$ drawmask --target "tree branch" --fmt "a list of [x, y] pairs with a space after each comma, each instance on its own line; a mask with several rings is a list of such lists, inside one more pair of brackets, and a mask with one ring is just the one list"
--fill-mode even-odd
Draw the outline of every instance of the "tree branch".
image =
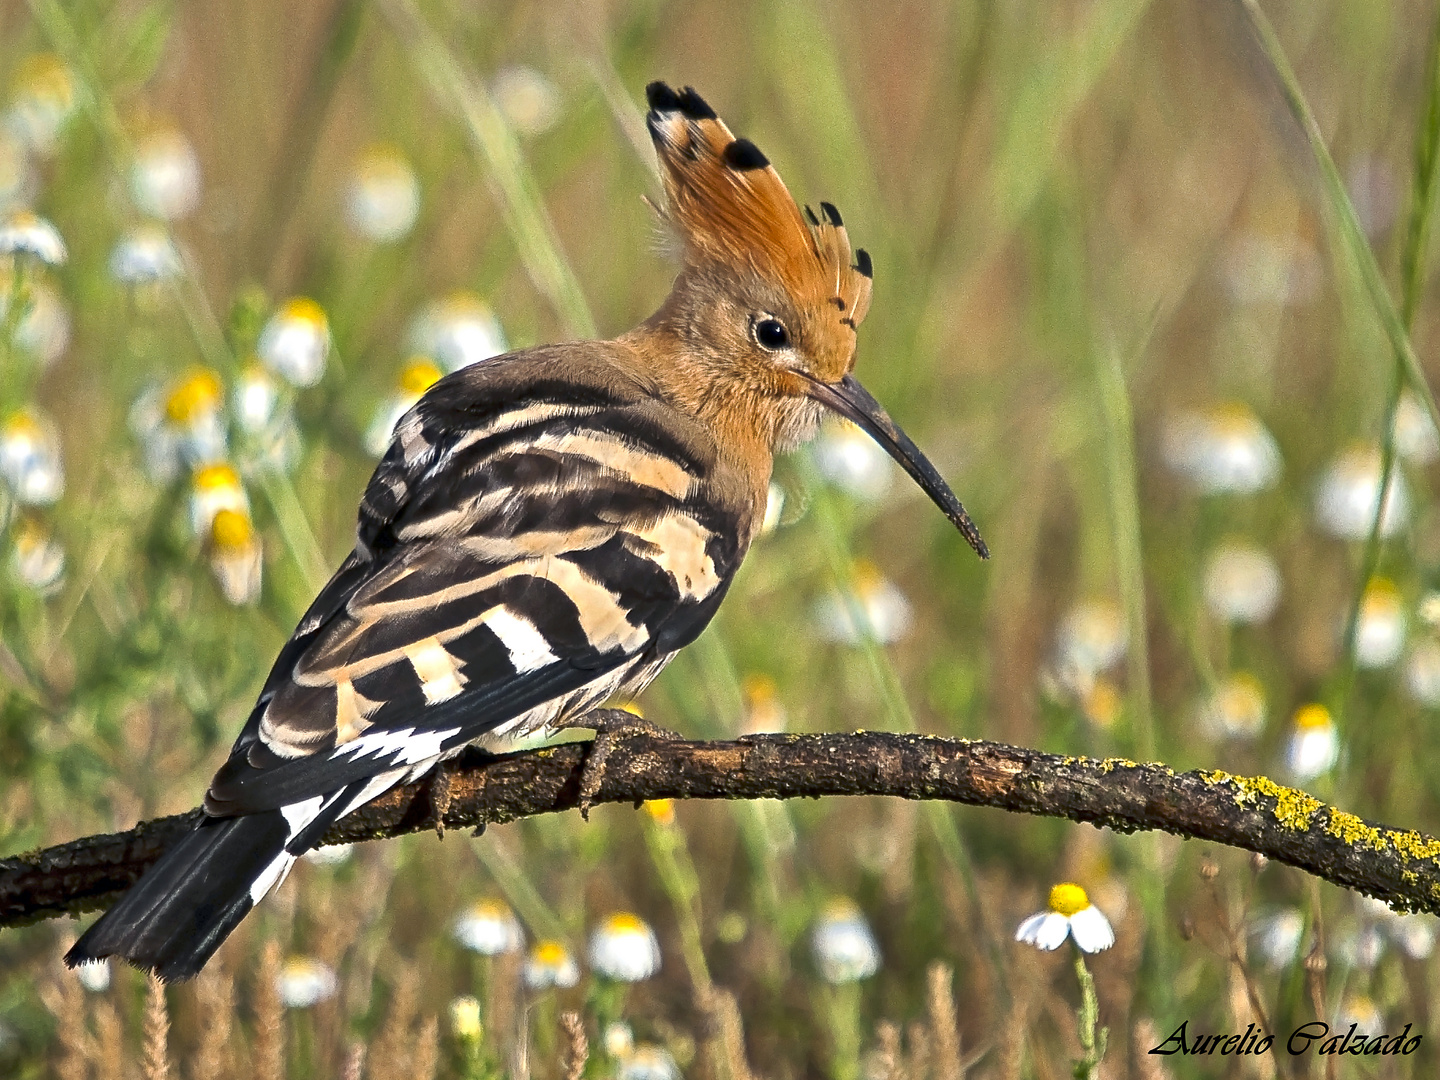
[[[1379, 897], [1397, 908], [1440, 913], [1440, 839], [1365, 821], [1270, 780], [1199, 771], [1178, 774], [1163, 765], [1053, 755], [1001, 744], [888, 733], [859, 732], [851, 734], [761, 735], [730, 742], [669, 741], [643, 736], [618, 741], [610, 754], [595, 804], [665, 798], [788, 798], [830, 795], [877, 795], [950, 801], [1091, 823], [1121, 831], [1160, 830], [1257, 852], [1344, 887]], [[496, 757], [469, 750], [432, 778], [395, 790], [342, 820], [325, 838], [330, 843], [377, 839], [442, 826], [468, 829], [576, 807], [589, 744], [582, 741]], [[196, 812], [146, 822], [125, 833], [95, 836], [0, 861], [0, 928], [101, 907], [131, 885], [197, 818]]]

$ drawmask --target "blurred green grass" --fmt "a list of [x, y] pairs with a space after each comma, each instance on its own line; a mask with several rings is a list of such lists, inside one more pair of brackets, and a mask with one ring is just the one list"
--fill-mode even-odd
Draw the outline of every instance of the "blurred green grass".
[[[482, 296], [515, 346], [628, 327], [659, 304], [671, 276], [640, 193], [656, 193], [636, 103], [650, 78], [693, 84], [734, 128], [763, 147], [801, 201], [833, 200], [878, 268], [857, 372], [942, 468], [984, 529], [997, 557], [982, 567], [926, 502], [892, 474], [877, 497], [856, 496], [807, 454], [779, 463], [783, 524], [758, 543], [713, 629], [671, 667], [642, 704], [652, 719], [697, 735], [725, 736], [759, 720], [761, 675], [796, 729], [892, 726], [1285, 777], [1291, 715], [1309, 701], [1331, 708], [1344, 740], [1338, 764], [1303, 785], [1366, 816], [1440, 832], [1436, 705], [1412, 688], [1432, 635], [1440, 546], [1432, 461], [1390, 452], [1407, 331], [1422, 369], [1436, 339], [1425, 197], [1410, 190], [1434, 163], [1433, 9], [1417, 3], [1272, 7], [1276, 32], [1335, 164], [1318, 170], [1238, 3], [909, 5], [551, 5], [36, 3], [0, 9], [0, 80], [11, 104], [25, 95], [28, 57], [55, 52], [70, 72], [76, 105], [51, 154], [35, 156], [29, 204], [60, 228], [71, 258], [41, 278], [62, 296], [72, 324], [68, 349], [46, 369], [6, 341], [0, 360], [5, 413], [36, 403], [60, 429], [66, 488], [57, 504], [11, 514], [0, 600], [0, 838], [7, 853], [194, 806], [315, 584], [349, 549], [356, 500], [373, 464], [362, 436], [407, 358], [411, 314], [457, 288]], [[750, 1064], [760, 1076], [884, 1075], [884, 1021], [928, 1023], [926, 969], [936, 959], [953, 967], [960, 1037], [976, 1076], [1057, 1076], [1077, 1054], [1069, 965], [1010, 942], [1054, 881], [1077, 879], [1116, 922], [1118, 947], [1093, 960], [1112, 1075], [1147, 1076], [1146, 1032], [1244, 1030], [1247, 978], [1280, 1029], [1367, 997], [1390, 1031], [1431, 1017], [1437, 962], [1405, 953], [1391, 923], [1346, 894], [1228, 852], [951, 807], [835, 802], [677, 807], [675, 825], [620, 809], [494, 828], [483, 839], [418, 837], [363, 848], [338, 868], [304, 865], [221, 954], [239, 992], [238, 1061], [263, 1046], [263, 944], [318, 958], [340, 973], [337, 997], [285, 1020], [290, 1076], [335, 1075], [351, 1044], [370, 1045], [377, 1076], [387, 1017], [439, 1016], [463, 993], [486, 1002], [481, 1049], [441, 1032], [442, 1075], [510, 1070], [522, 1010], [534, 1076], [558, 1076], [558, 1009], [581, 1007], [598, 1049], [601, 1019], [624, 1015], [641, 1039], [666, 1045], [688, 1076], [736, 1073], [695, 999], [706, 979], [736, 995]], [[313, 296], [328, 313], [335, 348], [320, 384], [294, 393], [302, 450], [289, 473], [246, 479], [265, 564], [258, 603], [229, 605], [189, 531], [186, 485], [148, 479], [128, 417], [143, 389], [207, 364], [233, 384], [273, 309], [291, 295]], [[504, 895], [534, 936], [558, 937], [576, 951], [607, 911], [635, 910], [658, 930], [662, 972], [623, 994], [599, 980], [521, 1000], [513, 961], [472, 958], [448, 934], [455, 913], [485, 894]], [[102, 1039], [107, 1007], [140, 1045], [141, 981], [118, 972], [112, 990], [57, 1006], [64, 924], [0, 933], [0, 1068], [25, 1077], [63, 1068], [67, 1021]], [[196, 212], [169, 224], [188, 272], [171, 286], [126, 290], [108, 270], [114, 244], [142, 218], [125, 189], [137, 137], [160, 116], [194, 144], [204, 186]], [[1243, 401], [1274, 435], [1284, 469], [1259, 492], [1201, 495], [1165, 459], [1176, 414]], [[1383, 449], [1410, 492], [1409, 523], [1385, 542], [1328, 537], [1314, 513], [1321, 473], [1355, 439]], [[400, 239], [378, 244], [346, 225], [345, 198], [357, 154], [375, 140], [398, 146], [419, 181], [420, 216]], [[1257, 624], [1228, 624], [1206, 603], [1203, 581], [1212, 547], [1238, 534], [1267, 552], [1284, 583], [1277, 611]], [[847, 989], [822, 984], [808, 933], [833, 895], [854, 897], [879, 937], [879, 973]], [[908, 598], [909, 630], [894, 643], [825, 641], [815, 610], [836, 587], [874, 588], [879, 574]], [[1373, 573], [1396, 583], [1408, 641], [1392, 662], [1357, 671], [1344, 641]], [[1057, 681], [1057, 637], [1069, 611], [1101, 599], [1099, 630], [1128, 638], [1127, 658]], [[1218, 735], [1199, 720], [1201, 702], [1243, 671], [1264, 691], [1265, 723], [1251, 739]], [[1249, 928], [1291, 907], [1323, 942], [1328, 968], [1308, 976], [1301, 951], [1270, 968]], [[67, 554], [63, 585], [42, 596], [11, 569], [22, 519], [50, 529]], [[519, 64], [543, 73], [558, 102], [552, 127], [526, 133], [498, 76]], [[209, 1008], [187, 987], [172, 992], [172, 1054], [194, 1075]], [[1372, 925], [1392, 936], [1375, 964], [1352, 944]], [[1428, 1075], [1430, 1049], [1374, 1075]], [[1212, 1075], [1209, 1063], [1166, 1061], [1173, 1076]], [[422, 974], [405, 1008], [398, 987]]]

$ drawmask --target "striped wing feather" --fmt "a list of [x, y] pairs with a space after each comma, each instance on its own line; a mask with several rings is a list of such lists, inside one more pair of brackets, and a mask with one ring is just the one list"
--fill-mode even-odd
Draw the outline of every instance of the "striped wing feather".
[[[637, 688], [708, 623], [741, 556], [736, 517], [704, 482], [715, 453], [692, 423], [608, 366], [554, 348], [488, 361], [442, 380], [402, 422], [362, 501], [356, 549], [316, 601], [281, 654], [230, 759], [215, 777], [205, 803], [211, 815], [251, 814], [354, 788], [341, 803], [351, 805], [381, 773], [403, 774], [482, 736], [570, 720], [619, 689]], [[566, 379], [548, 377], [563, 362]]]

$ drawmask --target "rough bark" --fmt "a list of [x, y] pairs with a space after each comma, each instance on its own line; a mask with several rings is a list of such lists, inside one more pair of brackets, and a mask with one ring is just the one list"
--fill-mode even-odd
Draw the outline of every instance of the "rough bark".
[[[943, 800], [1087, 822], [1121, 831], [1158, 830], [1250, 850], [1406, 909], [1440, 913], [1440, 839], [1363, 820], [1263, 777], [1237, 777], [1217, 772], [1176, 773], [1164, 765], [1054, 755], [1003, 744], [888, 733], [860, 732], [848, 734], [761, 735], [730, 742], [669, 741], [643, 736], [618, 741], [608, 759], [595, 804], [666, 798], [738, 799], [870, 795]], [[498, 757], [468, 751], [437, 776], [393, 791], [345, 819], [327, 834], [327, 843], [377, 839], [430, 828], [473, 828], [576, 807], [589, 743], [572, 743]], [[86, 837], [63, 845], [0, 860], [0, 927], [100, 908], [133, 883], [195, 819], [197, 812], [142, 823], [126, 833]]]

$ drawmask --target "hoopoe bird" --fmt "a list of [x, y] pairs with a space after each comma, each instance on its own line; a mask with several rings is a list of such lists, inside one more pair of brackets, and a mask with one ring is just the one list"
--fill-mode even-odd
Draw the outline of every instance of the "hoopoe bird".
[[826, 409], [850, 419], [876, 439], [921, 486], [983, 558], [989, 553], [962, 505], [927, 459], [853, 376], [858, 329], [871, 300], [872, 262], [863, 249], [853, 253], [839, 213], [828, 202], [804, 216], [759, 148], [734, 136], [698, 94], [656, 82], [648, 87], [648, 125], [658, 156], [667, 205], [660, 211], [683, 244], [682, 266], [666, 301], [650, 319], [614, 340], [545, 345], [482, 361], [441, 378], [400, 421], [360, 503], [355, 547], [310, 607], [278, 657], [243, 730], [204, 798], [205, 817], [80, 937], [65, 959], [71, 965], [116, 955], [167, 980], [194, 976], [234, 928], [339, 818], [474, 743], [494, 750], [538, 729], [583, 725], [613, 695], [634, 696], [711, 621], [762, 522], [774, 455], [813, 436]]

